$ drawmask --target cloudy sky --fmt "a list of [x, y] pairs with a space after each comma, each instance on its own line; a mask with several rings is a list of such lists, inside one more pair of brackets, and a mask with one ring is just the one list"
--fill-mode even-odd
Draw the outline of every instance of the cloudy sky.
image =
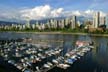
[[38, 20], [47, 18], [67, 16], [76, 15], [78, 16], [83, 15], [87, 16], [92, 15], [95, 11], [99, 11], [101, 12], [101, 16], [105, 16], [108, 11], [107, 7], [108, 5], [108, 0], [0, 0], [0, 20], [16, 20], [33, 19]]

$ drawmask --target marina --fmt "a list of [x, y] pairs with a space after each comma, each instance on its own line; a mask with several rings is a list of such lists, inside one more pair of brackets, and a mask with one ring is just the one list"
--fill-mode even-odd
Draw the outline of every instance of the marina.
[[[78, 72], [99, 72], [104, 71], [102, 72], [107, 72], [107, 61], [106, 61], [107, 56], [105, 55], [107, 51], [107, 49], [105, 49], [107, 45], [107, 42], [104, 41], [108, 38], [101, 38], [101, 41], [99, 41], [98, 37], [93, 39], [93, 37], [84, 36], [64, 35], [41, 35], [31, 34], [26, 36], [26, 34], [19, 34], [17, 33], [12, 36], [10, 35], [0, 36], [1, 40], [0, 41], [0, 72], [8, 72], [6, 71], [13, 72], [73, 72], [71, 71]], [[103, 65], [101, 64], [105, 62], [106, 62], [106, 64]], [[102, 42], [106, 45], [102, 45], [101, 42]], [[19, 35], [21, 37], [15, 37]], [[10, 39], [7, 37], [10, 36]], [[99, 50], [102, 49], [102, 51]], [[104, 51], [104, 53], [101, 52]], [[104, 60], [104, 62], [101, 61]], [[97, 39], [96, 41], [94, 40]], [[5, 71], [2, 70], [4, 69]], [[7, 32], [6, 34], [8, 34]], [[102, 39], [106, 39], [104, 40]], [[98, 43], [99, 42], [101, 43]], [[106, 50], [103, 50], [104, 49]], [[103, 59], [100, 59], [101, 58]]]
[[[66, 69], [70, 67], [71, 67], [71, 66], [76, 60], [81, 58], [83, 56], [94, 47], [92, 46], [91, 46], [90, 42], [84, 41], [77, 41], [76, 44], [76, 48], [68, 51], [65, 53], [63, 53], [64, 49], [62, 46], [54, 47], [54, 49], [51, 45], [45, 44], [38, 44], [26, 43], [26, 41], [33, 40], [28, 38], [29, 39], [24, 39], [23, 42], [16, 42], [20, 40], [16, 40], [12, 42], [11, 41], [11, 40], [6, 42], [6, 41], [1, 42], [0, 49], [0, 54], [4, 59], [6, 61], [10, 64], [14, 66], [19, 70], [23, 72], [27, 72], [25, 71], [32, 72], [47, 72], [55, 67], [61, 68], [62, 69]], [[50, 40], [50, 42], [53, 41], [55, 40]], [[49, 41], [47, 40], [46, 40], [47, 42]], [[61, 41], [60, 39], [59, 41]], [[56, 42], [58, 42], [57, 40]]]
[[108, 10], [107, 8], [108, 4], [108, 0], [0, 0], [0, 72], [108, 72]]

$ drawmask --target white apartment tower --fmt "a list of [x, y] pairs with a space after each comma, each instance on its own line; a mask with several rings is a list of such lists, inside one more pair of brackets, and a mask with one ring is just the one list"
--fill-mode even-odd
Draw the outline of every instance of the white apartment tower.
[[73, 30], [76, 26], [76, 16], [72, 16], [71, 23], [71, 27]]
[[98, 28], [100, 23], [100, 13], [99, 12], [95, 12], [93, 16], [93, 24], [92, 28]]

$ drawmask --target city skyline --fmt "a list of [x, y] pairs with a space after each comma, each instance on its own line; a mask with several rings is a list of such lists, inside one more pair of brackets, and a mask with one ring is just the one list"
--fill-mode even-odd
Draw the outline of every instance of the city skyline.
[[0, 20], [14, 20], [33, 19], [38, 20], [48, 18], [61, 17], [66, 16], [70, 16], [74, 15], [79, 16], [87, 16], [94, 15], [92, 14], [96, 11], [100, 11], [100, 16], [105, 16], [107, 13], [107, 8], [106, 10], [108, 3], [108, 1], [106, 0], [82, 0], [84, 1], [80, 0], [61, 0], [63, 1], [59, 0], [5, 0], [7, 1], [3, 0], [0, 0]]

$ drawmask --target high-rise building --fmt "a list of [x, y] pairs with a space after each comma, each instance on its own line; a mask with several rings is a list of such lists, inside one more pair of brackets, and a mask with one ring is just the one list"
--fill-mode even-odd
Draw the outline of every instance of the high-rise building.
[[61, 28], [64, 28], [65, 27], [64, 23], [65, 25], [64, 20], [63, 18], [61, 21]]
[[100, 24], [98, 25], [104, 25], [105, 23], [105, 17], [101, 17], [100, 20]]
[[50, 25], [52, 29], [54, 26], [54, 19], [50, 19]]
[[93, 26], [91, 27], [96, 28], [98, 28], [100, 23], [99, 24], [100, 20], [99, 22], [100, 18], [100, 13], [99, 12], [95, 12], [93, 18]]
[[107, 29], [108, 27], [108, 14], [105, 18], [105, 23]]
[[74, 29], [76, 25], [76, 16], [72, 16], [71, 23], [71, 28]]
[[29, 28], [30, 28], [30, 22], [31, 21], [27, 20], [26, 27]]
[[67, 17], [64, 21], [66, 27], [69, 23], [69, 19]]
[[57, 20], [54, 19], [54, 25], [53, 23], [54, 28], [57, 28]]
[[51, 28], [50, 21], [49, 19], [47, 22], [48, 23], [46, 23], [48, 28]]

